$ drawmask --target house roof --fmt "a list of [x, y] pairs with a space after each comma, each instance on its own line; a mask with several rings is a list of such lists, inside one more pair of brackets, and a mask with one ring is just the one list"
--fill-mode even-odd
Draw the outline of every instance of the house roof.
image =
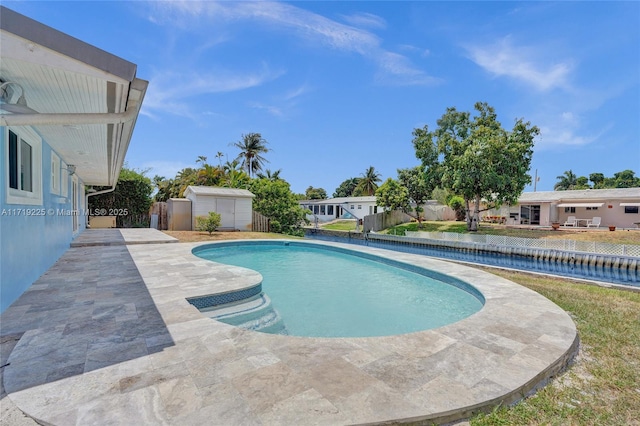
[[247, 198], [252, 198], [256, 196], [249, 191], [245, 189], [228, 188], [205, 186], [188, 186], [185, 192], [185, 197], [188, 193], [192, 193], [196, 195], [206, 195], [226, 197]]
[[35, 113], [6, 114], [4, 110], [0, 116], [0, 124], [4, 126], [32, 126], [61, 157], [64, 163], [76, 165], [76, 173], [88, 185], [114, 185], [117, 181], [148, 84], [146, 81], [136, 78], [136, 65], [105, 51], [70, 36], [0, 5], [0, 44], [2, 48], [0, 66], [0, 81], [17, 83], [22, 88], [29, 107]]
[[544, 202], [586, 201], [607, 200], [640, 200], [640, 188], [615, 188], [613, 189], [597, 189], [577, 190], [555, 191], [527, 192], [522, 194], [519, 198], [519, 203]]
[[326, 199], [320, 199], [308, 200], [300, 201], [301, 204], [332, 204], [332, 205], [348, 203], [376, 203], [376, 196], [362, 196], [360, 197], [341, 197]]

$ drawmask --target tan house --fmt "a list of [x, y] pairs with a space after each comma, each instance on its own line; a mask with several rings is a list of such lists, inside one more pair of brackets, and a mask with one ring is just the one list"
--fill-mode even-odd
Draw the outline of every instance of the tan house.
[[[574, 227], [601, 227], [614, 226], [620, 228], [636, 228], [640, 226], [640, 188], [618, 188], [614, 189], [598, 189], [555, 191], [529, 192], [521, 194], [517, 205], [504, 207], [484, 213], [489, 216], [493, 215], [504, 216], [507, 224], [524, 224], [549, 226], [554, 222], [558, 222], [563, 226], [571, 218], [576, 220]], [[599, 217], [600, 225], [596, 226], [598, 221]]]

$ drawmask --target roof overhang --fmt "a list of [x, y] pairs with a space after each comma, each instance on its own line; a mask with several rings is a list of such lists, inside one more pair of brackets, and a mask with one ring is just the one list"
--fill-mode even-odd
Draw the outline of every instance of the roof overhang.
[[561, 203], [556, 206], [558, 207], [600, 207], [604, 205], [604, 203]]
[[627, 203], [620, 203], [620, 206], [625, 207], [640, 207], [640, 202], [631, 202]]
[[0, 40], [2, 60], [0, 64], [0, 81], [18, 83], [23, 89], [29, 107], [37, 113], [10, 114], [0, 111], [0, 126], [32, 126], [60, 156], [65, 163], [74, 165], [78, 176], [88, 185], [100, 185], [111, 186], [116, 183], [125, 157], [148, 84], [146, 81], [136, 78], [136, 65], [8, 9], [0, 5]]

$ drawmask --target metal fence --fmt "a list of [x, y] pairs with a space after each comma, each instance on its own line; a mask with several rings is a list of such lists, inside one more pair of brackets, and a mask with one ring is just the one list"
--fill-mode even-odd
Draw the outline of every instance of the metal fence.
[[448, 232], [406, 231], [405, 235], [409, 238], [416, 238], [436, 240], [468, 242], [498, 246], [525, 248], [536, 248], [601, 254], [640, 257], [640, 245], [630, 245], [583, 241], [552, 239], [542, 239], [489, 235], [467, 234]]

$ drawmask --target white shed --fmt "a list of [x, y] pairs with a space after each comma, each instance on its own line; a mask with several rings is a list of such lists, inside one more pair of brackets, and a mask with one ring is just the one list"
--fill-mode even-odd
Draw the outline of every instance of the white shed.
[[221, 226], [217, 229], [224, 230], [231, 230], [250, 231], [252, 226], [252, 199], [256, 196], [249, 191], [242, 189], [227, 188], [203, 186], [188, 186], [184, 193], [185, 198], [191, 200], [192, 206], [192, 229], [195, 229], [195, 218], [198, 216], [207, 216], [212, 211], [221, 214]]

